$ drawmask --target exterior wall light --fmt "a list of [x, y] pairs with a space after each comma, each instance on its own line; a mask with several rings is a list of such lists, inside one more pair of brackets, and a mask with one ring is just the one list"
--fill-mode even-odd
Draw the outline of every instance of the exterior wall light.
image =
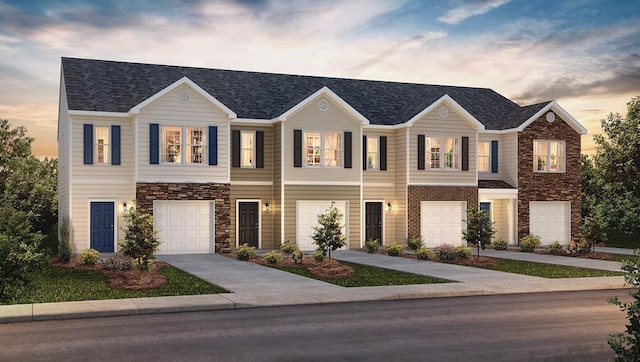
[[125, 213], [128, 209], [127, 203], [125, 202], [124, 201], [123, 206], [122, 208]]
[[270, 206], [269, 202], [266, 202], [265, 206], [265, 210], [268, 211], [270, 211]]
[[387, 204], [387, 209], [388, 211], [392, 211], [392, 205], [389, 201]]

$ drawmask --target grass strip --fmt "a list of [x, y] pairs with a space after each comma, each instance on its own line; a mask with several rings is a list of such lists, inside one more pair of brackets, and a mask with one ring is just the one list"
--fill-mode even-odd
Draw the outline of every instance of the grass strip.
[[48, 266], [43, 272], [35, 276], [32, 287], [13, 301], [12, 304], [40, 303], [73, 301], [115, 299], [150, 297], [209, 294], [229, 292], [224, 289], [174, 267], [170, 266], [163, 267], [161, 271], [167, 278], [167, 283], [161, 288], [146, 290], [128, 290], [112, 289], [106, 284], [105, 276], [97, 272], [62, 268]]
[[443, 279], [404, 272], [366, 265], [340, 261], [341, 264], [349, 266], [353, 269], [353, 273], [350, 277], [341, 279], [335, 279], [321, 278], [313, 274], [303, 267], [287, 267], [268, 265], [275, 268], [295, 274], [345, 287], [389, 286], [396, 285], [430, 284], [439, 283], [449, 283], [453, 281]]
[[507, 259], [493, 258], [498, 262], [497, 265], [464, 265], [474, 267], [487, 269], [504, 272], [533, 276], [547, 278], [570, 278], [593, 277], [616, 276], [621, 276], [625, 274], [620, 272], [585, 268], [570, 266], [550, 264], [534, 262]]

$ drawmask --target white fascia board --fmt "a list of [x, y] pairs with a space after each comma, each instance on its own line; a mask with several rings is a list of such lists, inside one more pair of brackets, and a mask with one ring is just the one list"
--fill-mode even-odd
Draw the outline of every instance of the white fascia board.
[[134, 107], [129, 112], [129, 114], [137, 114], [145, 107], [171, 91], [183, 85], [186, 85], [193, 89], [197, 93], [227, 114], [229, 119], [233, 119], [237, 117], [236, 113], [234, 112], [214, 97], [208, 93], [195, 83], [185, 76], [147, 99]]
[[408, 121], [406, 122], [407, 126], [411, 126], [418, 120], [427, 114], [443, 104], [447, 105], [457, 112], [462, 115], [463, 119], [478, 130], [485, 130], [485, 126], [473, 116], [465, 109], [452, 98], [447, 94], [445, 94], [440, 98]]
[[564, 121], [578, 133], [581, 135], [584, 135], [588, 133], [587, 129], [583, 126], [574, 118], [554, 101], [552, 101], [526, 121], [515, 130], [522, 131], [532, 123], [539, 118], [544, 114], [550, 110], [551, 110], [559, 114]]
[[278, 119], [262, 119], [240, 118], [236, 118], [231, 121], [231, 124], [245, 124], [250, 125], [248, 124], [259, 125], [271, 125], [278, 122]]
[[69, 110], [67, 114], [71, 116], [94, 117], [108, 117], [125, 118], [129, 118], [129, 114], [121, 112], [113, 112], [93, 111], [73, 110]]
[[363, 126], [363, 130], [370, 130], [368, 129], [375, 130], [394, 130], [408, 127], [406, 123], [402, 123], [400, 124], [392, 125], [388, 125], [370, 124]]
[[364, 125], [368, 125], [370, 124], [369, 120], [351, 106], [326, 86], [325, 86], [320, 89], [309, 96], [299, 103], [278, 117], [277, 116], [277, 120], [282, 121], [286, 121], [288, 117], [294, 114], [314, 100], [322, 96], [326, 96], [339, 105], [351, 115], [358, 120]]

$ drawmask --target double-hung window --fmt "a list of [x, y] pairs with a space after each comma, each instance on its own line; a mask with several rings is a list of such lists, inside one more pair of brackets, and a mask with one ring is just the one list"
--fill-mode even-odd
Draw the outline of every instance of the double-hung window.
[[487, 141], [487, 142], [482, 141], [478, 143], [478, 172], [491, 172], [491, 143]]
[[95, 164], [107, 164], [111, 161], [109, 159], [110, 151], [110, 142], [109, 127], [101, 127], [95, 126]]
[[312, 167], [342, 167], [342, 155], [343, 151], [342, 146], [342, 134], [333, 132], [304, 132], [304, 142], [305, 166]]
[[241, 146], [240, 151], [241, 154], [240, 159], [240, 166], [250, 168], [255, 167], [255, 132], [249, 131], [243, 131], [239, 133], [241, 138], [240, 142]]
[[378, 149], [379, 151], [378, 145], [378, 141], [379, 141], [378, 137], [367, 137], [367, 141], [366, 150], [367, 153], [366, 158], [366, 170], [376, 170], [380, 168], [378, 163], [379, 157]]
[[428, 169], [437, 170], [460, 170], [460, 142], [459, 138], [451, 137], [426, 137], [426, 156], [427, 162], [426, 164]]
[[533, 147], [534, 165], [534, 171], [538, 172], [561, 173], [565, 172], [565, 141], [547, 140], [534, 140]]
[[200, 164], [204, 163], [206, 147], [206, 131], [204, 128], [194, 127], [168, 126], [162, 126], [161, 137], [161, 163], [185, 163]]

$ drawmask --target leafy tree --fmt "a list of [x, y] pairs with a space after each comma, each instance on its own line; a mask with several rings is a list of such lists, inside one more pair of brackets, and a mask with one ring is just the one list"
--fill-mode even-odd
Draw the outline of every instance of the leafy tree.
[[467, 218], [466, 222], [467, 226], [466, 230], [462, 232], [463, 234], [463, 239], [477, 247], [477, 259], [479, 259], [480, 253], [480, 249], [485, 250], [491, 243], [495, 231], [489, 215], [486, 210], [480, 210], [474, 207], [467, 209]]
[[331, 257], [331, 251], [334, 251], [344, 246], [346, 241], [346, 237], [342, 232], [342, 222], [343, 214], [335, 207], [335, 203], [333, 201], [327, 212], [318, 216], [318, 220], [319, 226], [314, 227], [314, 232], [311, 236], [317, 246], [317, 250], [330, 259]]
[[632, 260], [623, 260], [621, 268], [625, 273], [625, 282], [634, 288], [628, 293], [633, 297], [634, 301], [630, 303], [622, 303], [617, 296], [609, 299], [609, 303], [619, 306], [621, 310], [627, 313], [629, 324], [626, 324], [626, 328], [624, 332], [609, 336], [608, 343], [615, 354], [615, 361], [640, 361], [640, 266], [640, 262], [637, 257], [640, 250], [636, 250], [634, 253], [636, 257]]
[[161, 242], [157, 236], [158, 232], [154, 230], [154, 223], [153, 216], [147, 213], [131, 207], [124, 215], [127, 225], [125, 229], [125, 238], [119, 242], [119, 246], [124, 255], [129, 256], [136, 260], [138, 267], [142, 270], [148, 270], [152, 262], [155, 258], [155, 254], [158, 250]]
[[597, 171], [594, 166], [593, 157], [582, 153], [581, 158], [581, 215], [583, 220], [586, 218], [595, 216], [597, 201], [597, 196], [599, 192], [598, 178]]
[[0, 194], [4, 193], [4, 179], [5, 181], [10, 172], [9, 162], [14, 159], [26, 158], [31, 156], [31, 144], [34, 139], [26, 136], [27, 130], [23, 126], [12, 128], [8, 120], [4, 120], [0, 119]]
[[585, 218], [583, 223], [581, 227], [581, 231], [582, 237], [589, 243], [591, 251], [595, 251], [595, 245], [599, 242], [603, 242], [607, 240], [607, 236], [603, 226], [602, 222], [597, 215], [595, 217], [591, 217]]

